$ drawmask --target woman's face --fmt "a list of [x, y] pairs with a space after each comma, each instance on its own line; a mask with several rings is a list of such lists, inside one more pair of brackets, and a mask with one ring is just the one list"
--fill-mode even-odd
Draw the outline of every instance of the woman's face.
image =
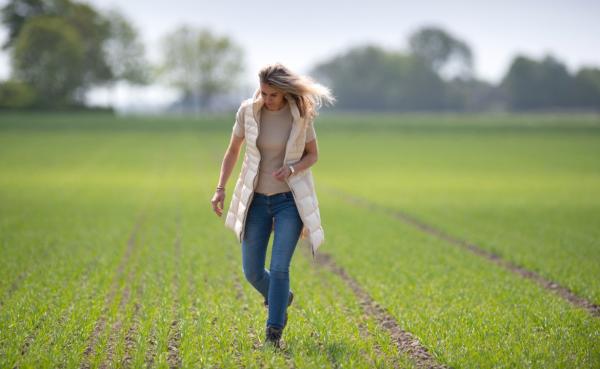
[[283, 91], [280, 90], [270, 85], [265, 83], [261, 83], [261, 94], [263, 99], [265, 103], [265, 107], [269, 110], [274, 111], [280, 110], [286, 102]]

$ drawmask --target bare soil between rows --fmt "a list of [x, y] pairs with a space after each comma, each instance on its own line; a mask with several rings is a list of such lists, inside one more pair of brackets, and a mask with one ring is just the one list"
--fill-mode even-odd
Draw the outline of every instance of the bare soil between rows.
[[460, 247], [522, 277], [533, 281], [546, 290], [551, 291], [577, 307], [585, 309], [592, 317], [600, 318], [600, 305], [594, 303], [576, 294], [571, 290], [555, 281], [548, 280], [536, 272], [515, 264], [505, 259], [499, 255], [486, 250], [482, 247], [466, 240], [451, 235], [403, 211], [387, 208], [369, 201], [360, 197], [344, 193], [337, 189], [327, 189], [329, 193], [342, 197], [346, 202], [375, 211], [387, 214], [430, 235], [434, 236], [449, 243]]

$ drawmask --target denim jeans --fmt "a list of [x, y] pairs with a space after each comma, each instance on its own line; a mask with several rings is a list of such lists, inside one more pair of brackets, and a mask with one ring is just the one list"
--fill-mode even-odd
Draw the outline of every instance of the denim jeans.
[[[283, 327], [290, 289], [289, 266], [301, 232], [303, 225], [291, 191], [271, 195], [267, 195], [255, 192], [248, 211], [245, 223], [245, 230], [241, 245], [243, 270], [246, 278], [251, 284], [268, 301], [268, 317], [266, 325], [279, 328]], [[274, 223], [274, 237], [269, 271], [265, 269], [266, 252]]]

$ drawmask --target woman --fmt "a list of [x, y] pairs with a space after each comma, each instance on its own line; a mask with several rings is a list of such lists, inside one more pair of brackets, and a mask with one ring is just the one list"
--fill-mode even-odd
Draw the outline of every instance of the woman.
[[[264, 305], [268, 307], [268, 317], [266, 325], [266, 342], [280, 347], [279, 342], [287, 322], [287, 308], [293, 300], [293, 294], [289, 287], [289, 266], [299, 237], [307, 238], [312, 250], [313, 259], [318, 246], [325, 241], [313, 178], [310, 168], [317, 161], [318, 153], [314, 120], [323, 102], [332, 104], [335, 100], [329, 89], [315, 82], [309, 77], [297, 75], [281, 64], [277, 63], [263, 67], [258, 74], [260, 85], [253, 97], [243, 101], [238, 109], [229, 145], [223, 159], [219, 182], [211, 202], [214, 211], [221, 217], [225, 198], [225, 185], [237, 160], [242, 143], [246, 140], [246, 148], [242, 167], [233, 194], [225, 222], [226, 227], [234, 231], [241, 245], [243, 270], [246, 278], [264, 298]], [[266, 253], [271, 231], [274, 231], [271, 261], [269, 271], [264, 268]]]

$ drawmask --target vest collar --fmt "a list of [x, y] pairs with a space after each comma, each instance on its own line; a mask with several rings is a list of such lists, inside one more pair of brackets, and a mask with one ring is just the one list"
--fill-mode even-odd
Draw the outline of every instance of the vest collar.
[[[260, 115], [260, 111], [264, 104], [264, 100], [263, 100], [260, 87], [258, 87], [254, 94], [252, 103], [253, 107], [253, 114], [255, 120], [258, 124]], [[290, 108], [294, 123], [299, 122], [301, 117], [299, 110], [295, 101], [291, 96], [285, 95], [285, 97], [290, 105]]]

